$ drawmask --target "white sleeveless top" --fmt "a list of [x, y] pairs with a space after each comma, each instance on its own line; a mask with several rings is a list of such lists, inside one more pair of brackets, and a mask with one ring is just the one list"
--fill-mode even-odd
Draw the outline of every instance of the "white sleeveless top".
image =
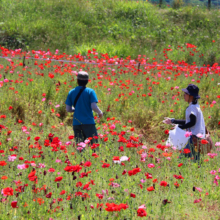
[[187, 124], [190, 120], [190, 114], [192, 114], [196, 116], [196, 123], [193, 127], [186, 129], [191, 132], [192, 132], [193, 135], [202, 134], [204, 139], [205, 137], [205, 124], [203, 114], [198, 104], [199, 103], [195, 104], [190, 103], [188, 109], [187, 107], [185, 115], [186, 121]]

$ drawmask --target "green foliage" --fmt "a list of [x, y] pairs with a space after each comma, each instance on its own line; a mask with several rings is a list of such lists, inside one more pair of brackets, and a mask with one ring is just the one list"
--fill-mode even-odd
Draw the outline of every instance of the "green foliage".
[[[67, 53], [86, 53], [88, 49], [95, 48], [101, 53], [107, 53], [121, 57], [130, 56], [135, 59], [139, 54], [145, 54], [151, 58], [155, 56], [155, 49], [158, 55], [162, 56], [164, 47], [171, 44], [174, 48], [178, 45], [183, 46], [187, 43], [195, 44], [199, 52], [204, 55], [202, 60], [195, 57], [188, 57], [183, 54], [171, 57], [173, 61], [183, 60], [198, 64], [218, 62], [217, 52], [220, 45], [219, 30], [220, 21], [218, 18], [220, 15], [219, 11], [208, 11], [204, 8], [188, 6], [177, 9], [181, 5], [181, 1], [174, 1], [175, 9], [169, 8], [165, 6], [161, 9], [146, 2], [120, 1], [108, 0], [104, 1], [100, 0], [81, 1], [73, 0], [45, 1], [41, 0], [33, 1], [24, 0], [20, 1], [12, 0], [2, 0], [0, 11], [0, 44], [10, 48], [36, 49], [46, 50], [49, 48], [52, 50], [59, 49]], [[212, 40], [215, 40], [215, 45], [212, 44]]]

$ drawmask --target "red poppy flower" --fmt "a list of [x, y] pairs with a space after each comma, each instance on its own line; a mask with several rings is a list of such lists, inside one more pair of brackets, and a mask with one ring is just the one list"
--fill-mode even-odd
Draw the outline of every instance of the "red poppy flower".
[[11, 203], [11, 207], [14, 208], [18, 208], [17, 205], [17, 201], [12, 201]]
[[135, 198], [136, 196], [134, 193], [130, 193], [130, 197]]
[[130, 176], [135, 175], [139, 172], [141, 172], [141, 169], [139, 168], [135, 168], [132, 170], [128, 171], [128, 175]]
[[56, 177], [54, 181], [57, 182], [61, 181], [63, 178], [61, 175], [60, 177]]
[[82, 183], [81, 182], [77, 182], [76, 185], [76, 187], [81, 187], [82, 185]]
[[177, 167], [181, 167], [183, 164], [183, 163], [181, 163], [177, 165], [179, 166]]
[[165, 181], [161, 181], [160, 186], [163, 186], [165, 187], [169, 184]]
[[13, 196], [13, 189], [9, 187], [6, 188], [5, 187], [2, 191], [2, 194], [5, 196]]
[[96, 194], [96, 195], [99, 199], [103, 199], [103, 195], [101, 194]]
[[153, 186], [151, 186], [147, 188], [147, 191], [154, 191], [155, 190]]
[[113, 156], [113, 160], [116, 161], [120, 161], [120, 157], [118, 156]]
[[83, 165], [85, 167], [89, 167], [93, 164], [89, 161], [86, 161]]
[[165, 134], [169, 134], [169, 130], [165, 130], [164, 132]]
[[110, 165], [111, 164], [103, 163], [102, 167], [104, 168], [108, 168]]
[[39, 137], [36, 137], [34, 138], [36, 142], [37, 141], [41, 138]]
[[152, 179], [152, 174], [150, 173], [145, 173], [146, 179]]
[[142, 217], [148, 216], [147, 215], [147, 213], [143, 208], [139, 208], [137, 211], [137, 216]]
[[52, 192], [48, 192], [50, 193], [46, 194], [46, 198], [51, 198], [52, 194]]
[[74, 137], [75, 136], [71, 135], [69, 136], [69, 140], [73, 139]]
[[60, 195], [62, 195], [66, 193], [65, 189], [64, 191], [63, 189], [60, 193]]
[[6, 166], [8, 164], [4, 161], [0, 161], [0, 166]]
[[208, 144], [208, 141], [204, 139], [202, 139], [201, 142], [203, 144]]
[[189, 149], [184, 149], [184, 153], [187, 154], [191, 152]]

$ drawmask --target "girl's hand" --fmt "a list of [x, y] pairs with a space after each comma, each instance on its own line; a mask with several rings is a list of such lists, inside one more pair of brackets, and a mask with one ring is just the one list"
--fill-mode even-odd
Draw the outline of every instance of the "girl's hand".
[[163, 120], [163, 123], [168, 124], [172, 124], [171, 119], [172, 118], [169, 118], [165, 117], [164, 119], [166, 120]]

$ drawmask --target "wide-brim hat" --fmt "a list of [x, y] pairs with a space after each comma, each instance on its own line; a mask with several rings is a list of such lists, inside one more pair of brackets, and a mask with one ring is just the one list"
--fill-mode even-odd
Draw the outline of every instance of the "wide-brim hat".
[[79, 71], [77, 77], [78, 80], [88, 80], [89, 78], [89, 74], [87, 72], [83, 71]]
[[196, 85], [192, 84], [189, 84], [187, 88], [182, 89], [183, 92], [187, 93], [187, 94], [192, 96], [196, 99], [199, 99], [200, 97], [198, 93], [199, 93], [199, 89]]

